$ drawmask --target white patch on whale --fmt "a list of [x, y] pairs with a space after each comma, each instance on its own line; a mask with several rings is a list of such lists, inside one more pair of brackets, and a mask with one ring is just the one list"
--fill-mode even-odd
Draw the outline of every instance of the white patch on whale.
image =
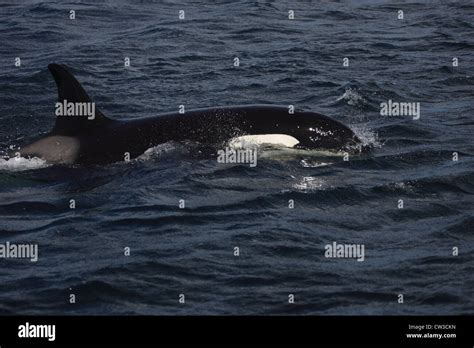
[[77, 138], [66, 136], [54, 135], [39, 140], [23, 148], [18, 151], [22, 157], [38, 157], [50, 163], [55, 163], [70, 164], [74, 163], [79, 153], [80, 142]]
[[283, 134], [263, 134], [259, 135], [248, 135], [232, 138], [229, 142], [229, 147], [240, 148], [244, 148], [252, 146], [258, 146], [263, 144], [267, 144], [276, 145], [287, 147], [293, 147], [299, 143], [297, 139], [291, 136]]

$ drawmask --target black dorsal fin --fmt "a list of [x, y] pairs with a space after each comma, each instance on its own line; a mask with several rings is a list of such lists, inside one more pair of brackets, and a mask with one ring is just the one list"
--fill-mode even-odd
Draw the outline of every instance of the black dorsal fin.
[[[82, 86], [76, 79], [67, 69], [64, 65], [55, 64], [51, 64], [47, 66], [54, 78], [57, 86], [58, 94], [58, 103], [64, 103], [65, 100], [68, 103], [92, 103], [92, 101]], [[52, 133], [64, 135], [73, 135], [81, 132], [86, 131], [113, 121], [105, 116], [95, 107], [95, 115], [94, 120], [84, 116], [56, 116], [56, 122], [54, 127]]]

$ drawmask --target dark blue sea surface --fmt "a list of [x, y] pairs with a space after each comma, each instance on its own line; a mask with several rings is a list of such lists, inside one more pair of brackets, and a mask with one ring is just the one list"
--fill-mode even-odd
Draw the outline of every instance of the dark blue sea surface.
[[[67, 65], [106, 115], [118, 119], [133, 119], [177, 110], [181, 103], [188, 109], [211, 106], [262, 103], [296, 107], [325, 114], [349, 125], [372, 150], [349, 158], [306, 151], [261, 148], [257, 166], [220, 164], [182, 144], [166, 143], [129, 162], [98, 166], [51, 166], [38, 159], [0, 159], [0, 243], [38, 243], [39, 261], [0, 258], [0, 314], [474, 314], [474, 196], [474, 120], [474, 2], [466, 1], [387, 2], [383, 1], [181, 1], [133, 1], [30, 2], [0, 1], [0, 149], [2, 153], [35, 140], [53, 129], [57, 91], [46, 65], [54, 62]], [[421, 118], [380, 116], [380, 103], [390, 100], [421, 103]], [[325, 246], [334, 242], [365, 245], [365, 260], [325, 258]], [[295, 20], [288, 20], [288, 10], [295, 10]], [[185, 20], [178, 19], [178, 10], [185, 10]], [[288, 294], [295, 294], [295, 304], [288, 303]], [[130, 57], [131, 67], [124, 67], [124, 57]], [[404, 20], [397, 19], [399, 9], [404, 10]], [[15, 57], [21, 57], [21, 67], [15, 67]], [[70, 199], [75, 199], [77, 209], [70, 209]], [[71, 21], [69, 10], [76, 10], [76, 18]], [[69, 303], [71, 293], [76, 295], [76, 304]], [[178, 303], [180, 293], [185, 295], [185, 304]], [[240, 58], [240, 67], [234, 67], [234, 57]], [[349, 67], [343, 67], [343, 57], [349, 58]], [[404, 303], [398, 303], [398, 294], [404, 294]], [[234, 256], [234, 247], [240, 248], [240, 256]], [[459, 256], [453, 256], [453, 247], [459, 248]], [[130, 257], [123, 254], [126, 247], [131, 249]], [[453, 57], [458, 58], [459, 66], [453, 67]], [[182, 198], [186, 208], [177, 206]], [[405, 207], [398, 209], [400, 198]]]

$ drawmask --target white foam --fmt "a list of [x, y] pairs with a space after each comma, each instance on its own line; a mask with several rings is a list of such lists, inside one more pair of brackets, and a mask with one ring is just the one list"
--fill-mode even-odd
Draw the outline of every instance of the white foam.
[[343, 100], [347, 101], [347, 104], [353, 106], [362, 105], [367, 103], [367, 102], [356, 90], [349, 87], [345, 90], [344, 94], [337, 99], [337, 101]]
[[354, 133], [360, 140], [362, 144], [362, 146], [369, 146], [377, 148], [380, 148], [382, 145], [379, 138], [377, 133], [369, 128], [365, 125], [351, 125], [351, 129]]
[[178, 149], [178, 147], [175, 143], [171, 142], [167, 142], [167, 143], [160, 144], [156, 146], [149, 148], [142, 154], [135, 159], [137, 161], [143, 161], [150, 160], [150, 159], [158, 157], [163, 154]]
[[308, 159], [302, 159], [300, 162], [302, 166], [308, 168], [312, 168], [323, 167], [328, 166], [334, 164], [331, 162], [327, 162], [315, 161]]
[[15, 172], [18, 171], [22, 171], [35, 169], [44, 168], [50, 166], [45, 160], [36, 157], [30, 158], [18, 157], [14, 157], [7, 160], [7, 159], [0, 158], [0, 170], [11, 171]]
[[301, 191], [313, 191], [322, 190], [326, 189], [327, 184], [325, 180], [321, 178], [308, 176], [310, 177], [303, 177], [294, 184], [293, 183], [293, 188], [298, 190]]

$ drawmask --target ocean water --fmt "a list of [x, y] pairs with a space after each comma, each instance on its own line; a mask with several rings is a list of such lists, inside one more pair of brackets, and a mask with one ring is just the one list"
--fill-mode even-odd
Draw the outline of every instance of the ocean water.
[[[474, 182], [473, 106], [474, 88], [474, 4], [470, 1], [387, 2], [383, 1], [196, 1], [78, 2], [0, 1], [0, 152], [20, 146], [46, 134], [53, 127], [56, 87], [46, 65], [54, 62], [67, 65], [107, 116], [118, 119], [137, 118], [175, 110], [182, 104], [189, 108], [258, 103], [295, 106], [329, 115], [350, 126], [372, 150], [349, 158], [316, 152], [260, 148], [258, 166], [220, 164], [182, 144], [169, 143], [156, 147], [134, 161], [101, 166], [52, 166], [38, 159], [0, 159], [0, 243], [38, 243], [39, 261], [0, 258], [0, 314], [328, 314], [474, 314], [473, 204]], [[420, 118], [380, 116], [380, 102], [420, 102]], [[365, 260], [325, 258], [326, 244], [364, 244]], [[130, 57], [131, 67], [124, 67], [124, 57]], [[185, 20], [178, 19], [179, 10], [185, 10]], [[288, 10], [294, 10], [295, 20], [288, 19]], [[15, 67], [15, 57], [21, 57], [21, 67]], [[76, 10], [76, 18], [71, 21], [69, 10]], [[349, 58], [349, 67], [342, 66], [344, 56]], [[240, 67], [233, 66], [235, 56], [240, 59]], [[185, 294], [185, 304], [178, 302], [180, 294]], [[397, 19], [398, 11], [403, 9], [404, 19]], [[70, 200], [75, 199], [76, 209], [70, 209]], [[289, 294], [293, 294], [296, 302], [289, 304]], [[240, 256], [234, 256], [234, 247], [239, 247]], [[123, 255], [128, 246], [131, 256]]]

